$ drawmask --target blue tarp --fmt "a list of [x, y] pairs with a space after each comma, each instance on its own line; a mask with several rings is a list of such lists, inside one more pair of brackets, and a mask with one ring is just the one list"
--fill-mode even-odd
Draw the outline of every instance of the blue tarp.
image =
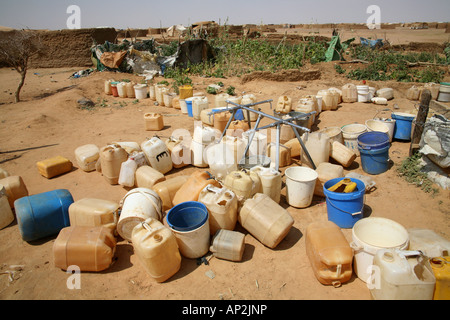
[[365, 38], [360, 37], [361, 45], [364, 46], [368, 46], [373, 49], [376, 48], [382, 47], [384, 44], [383, 45], [383, 40], [381, 39], [374, 40], [370, 40]]

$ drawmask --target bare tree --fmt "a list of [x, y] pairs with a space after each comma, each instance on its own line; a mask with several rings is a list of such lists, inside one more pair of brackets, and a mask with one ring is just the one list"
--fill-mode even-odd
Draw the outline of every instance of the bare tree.
[[15, 101], [17, 104], [20, 100], [20, 92], [24, 84], [29, 64], [30, 59], [32, 56], [40, 54], [42, 51], [42, 47], [39, 35], [36, 31], [24, 30], [15, 30], [8, 35], [5, 39], [0, 40], [0, 60], [4, 61], [8, 65], [12, 67], [20, 74], [21, 78], [15, 94]]

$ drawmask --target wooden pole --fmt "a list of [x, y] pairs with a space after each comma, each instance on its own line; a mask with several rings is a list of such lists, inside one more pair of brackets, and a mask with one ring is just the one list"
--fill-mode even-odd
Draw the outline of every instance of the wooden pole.
[[419, 144], [423, 133], [424, 127], [427, 117], [429, 110], [429, 106], [431, 99], [431, 92], [427, 89], [422, 91], [420, 106], [417, 117], [416, 116], [416, 121], [414, 130], [411, 142], [409, 155], [412, 156], [415, 152], [419, 150]]

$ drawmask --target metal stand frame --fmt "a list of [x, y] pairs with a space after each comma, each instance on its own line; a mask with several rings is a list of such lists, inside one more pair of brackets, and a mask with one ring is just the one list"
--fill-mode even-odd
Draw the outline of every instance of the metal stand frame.
[[[308, 132], [311, 130], [293, 123], [293, 121], [304, 118], [316, 114], [316, 110], [310, 113], [304, 114], [286, 119], [281, 119], [275, 116], [273, 116], [252, 108], [253, 107], [265, 103], [270, 103], [272, 108], [272, 99], [245, 105], [240, 105], [227, 100], [226, 103], [230, 104], [235, 106], [219, 110], [214, 110], [207, 115], [212, 115], [225, 112], [231, 112], [232, 114], [218, 142], [219, 144], [225, 135], [232, 121], [234, 121], [237, 110], [245, 110], [247, 114], [247, 119], [251, 133], [249, 139], [243, 158], [248, 157], [249, 148], [257, 131], [269, 128], [276, 127], [277, 132], [276, 151], [276, 165], [275, 169], [279, 171], [280, 136], [281, 126], [283, 124], [291, 126], [291, 127], [305, 154], [314, 169], [317, 169], [312, 159], [297, 130], [298, 129]], [[268, 118], [275, 121], [273, 123], [259, 128], [260, 123], [263, 118]], [[250, 116], [250, 112], [258, 114], [254, 129], [252, 129]]]

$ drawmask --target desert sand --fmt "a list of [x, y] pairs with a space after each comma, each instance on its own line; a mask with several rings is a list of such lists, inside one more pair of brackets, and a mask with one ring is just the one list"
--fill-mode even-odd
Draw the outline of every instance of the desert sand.
[[[296, 209], [286, 204], [284, 187], [280, 203], [296, 220], [291, 230], [275, 249], [268, 249], [238, 224], [235, 230], [245, 234], [245, 250], [242, 262], [231, 262], [208, 256], [209, 265], [197, 265], [196, 260], [183, 258], [180, 271], [163, 284], [157, 283], [147, 274], [134, 252], [132, 244], [119, 238], [116, 249], [116, 260], [110, 268], [100, 273], [81, 273], [81, 290], [69, 290], [66, 283], [70, 275], [54, 266], [52, 248], [56, 235], [30, 243], [23, 241], [16, 221], [0, 232], [0, 300], [58, 300], [62, 299], [85, 300], [361, 300], [371, 299], [367, 285], [354, 274], [350, 281], [337, 288], [320, 284], [316, 279], [305, 251], [305, 230], [309, 223], [320, 220], [327, 220], [327, 209], [324, 197], [314, 197], [312, 205], [305, 209]], [[22, 102], [14, 105], [13, 94], [19, 79], [16, 71], [6, 68], [0, 70], [0, 166], [12, 175], [21, 175], [31, 195], [58, 189], [69, 189], [75, 201], [87, 197], [109, 200], [119, 202], [128, 190], [119, 185], [111, 186], [99, 172], [86, 173], [78, 167], [73, 150], [84, 144], [95, 144], [100, 147], [115, 141], [132, 141], [140, 143], [155, 134], [166, 139], [176, 128], [185, 128], [193, 132], [194, 121], [179, 110], [154, 105], [154, 101], [147, 99], [132, 104], [133, 99], [114, 98], [103, 93], [104, 81], [108, 79], [128, 79], [140, 81], [142, 77], [108, 72], [96, 72], [80, 79], [69, 79], [72, 74], [82, 68], [71, 68], [30, 70], [22, 94]], [[430, 229], [450, 240], [449, 210], [450, 206], [449, 191], [442, 190], [434, 197], [411, 185], [398, 175], [396, 169], [409, 153], [410, 142], [393, 141], [389, 154], [393, 164], [387, 172], [372, 177], [376, 183], [376, 189], [365, 195], [364, 217], [388, 217], [407, 228]], [[273, 99], [273, 108], [280, 95], [287, 95], [296, 100], [303, 96], [331, 87], [340, 87], [350, 81], [336, 74], [333, 63], [323, 63], [308, 68], [321, 70], [321, 79], [301, 82], [277, 82], [256, 79], [243, 85], [239, 78], [216, 79], [212, 78], [192, 77], [195, 92], [205, 92], [208, 85], [222, 81], [226, 86], [233, 85], [239, 95], [243, 92], [255, 94], [259, 101]], [[363, 103], [342, 103], [338, 110], [321, 112], [314, 130], [354, 123], [362, 123], [378, 114], [390, 117], [390, 111], [381, 111], [387, 107]], [[48, 180], [40, 175], [35, 162], [59, 155], [64, 156], [73, 162], [74, 168], [71, 172]], [[372, 82], [375, 88], [392, 87], [395, 91], [395, 99], [390, 101], [387, 108], [404, 112], [416, 109], [418, 102], [406, 100], [406, 91], [412, 84], [389, 82]], [[159, 132], [145, 131], [143, 115], [149, 111], [163, 113], [166, 128]], [[97, 102], [105, 99], [108, 106], [82, 110], [76, 101], [85, 97]], [[166, 177], [188, 174], [201, 169], [191, 166], [171, 171]], [[352, 166], [344, 171], [365, 174], [361, 166], [361, 159], [357, 158]], [[351, 229], [342, 229], [347, 241], [352, 242]], [[11, 280], [6, 272], [20, 265]], [[261, 110], [271, 114], [270, 104], [263, 104]], [[209, 271], [213, 271], [214, 279], [207, 276]], [[212, 95], [207, 95], [210, 101], [214, 101]], [[298, 159], [294, 159], [294, 165], [298, 165]], [[158, 76], [155, 81], [164, 80]]]

